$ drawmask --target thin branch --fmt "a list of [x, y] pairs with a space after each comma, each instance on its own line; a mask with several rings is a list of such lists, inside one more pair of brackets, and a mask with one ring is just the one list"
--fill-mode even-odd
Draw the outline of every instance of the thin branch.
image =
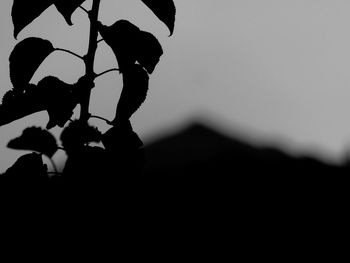
[[117, 71], [120, 72], [120, 70], [116, 68], [113, 68], [102, 72], [98, 74], [95, 74], [95, 78], [97, 78], [103, 75], [113, 71]]
[[85, 64], [86, 71], [85, 75], [87, 79], [90, 84], [86, 90], [80, 98], [81, 111], [80, 112], [80, 117], [79, 119], [83, 121], [87, 121], [89, 117], [89, 109], [91, 93], [91, 89], [90, 86], [94, 87], [94, 77], [95, 79], [94, 66], [95, 56], [97, 48], [98, 30], [98, 22], [97, 24], [98, 19], [99, 11], [101, 0], [93, 0], [91, 9], [89, 12], [90, 28], [89, 41], [88, 50], [84, 60]]
[[105, 118], [98, 116], [94, 115], [90, 115], [90, 118], [94, 118], [99, 119], [105, 121], [108, 125], [112, 125], [112, 122]]
[[55, 51], [59, 51], [63, 52], [68, 53], [84, 61], [85, 60], [84, 57], [77, 54], [69, 50], [60, 48], [55, 48]]
[[79, 6], [79, 8], [89, 15], [89, 11], [82, 6]]

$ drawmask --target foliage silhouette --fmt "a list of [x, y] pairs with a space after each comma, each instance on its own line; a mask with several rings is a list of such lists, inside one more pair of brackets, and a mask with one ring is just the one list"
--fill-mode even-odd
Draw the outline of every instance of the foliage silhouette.
[[59, 12], [62, 14], [66, 21], [68, 25], [73, 25], [72, 20], [71, 22], [71, 17], [74, 12], [85, 0], [72, 0], [68, 1], [64, 0], [53, 0], [54, 4]]
[[171, 0], [164, 0], [160, 1], [154, 0], [142, 0], [142, 2], [148, 6], [154, 13], [158, 18], [166, 24], [170, 31], [170, 35], [172, 35], [174, 30], [175, 21], [176, 9], [173, 1]]
[[38, 85], [30, 84], [26, 84], [22, 91], [18, 91], [14, 89], [7, 91], [3, 97], [0, 107], [0, 125], [4, 125], [34, 113], [46, 110], [48, 113], [50, 118], [46, 128], [49, 129], [56, 126], [63, 127], [73, 114], [73, 110], [77, 106], [79, 97], [79, 89], [74, 87], [80, 87], [81, 85], [80, 81], [73, 85], [67, 84], [57, 78], [52, 76], [48, 76], [41, 80]]
[[129, 121], [121, 122], [116, 123], [113, 127], [103, 134], [101, 140], [105, 147], [109, 151], [120, 151], [122, 152], [130, 150], [132, 151], [140, 148], [144, 145], [141, 140], [138, 136], [132, 129], [132, 127]]
[[27, 86], [36, 71], [40, 65], [50, 53], [54, 51], [54, 47], [52, 45], [49, 41], [38, 38], [31, 37], [24, 40], [17, 44], [10, 56], [10, 77], [15, 91], [23, 92]]
[[7, 181], [15, 183], [24, 183], [32, 185], [33, 184], [40, 184], [43, 182], [47, 182], [48, 177], [47, 176], [47, 166], [43, 162], [41, 154], [35, 153], [31, 153], [22, 156], [16, 161], [14, 165], [7, 170], [5, 174]]
[[55, 154], [58, 149], [58, 146], [55, 137], [49, 132], [38, 127], [32, 127], [24, 130], [21, 136], [12, 140], [8, 143], [8, 147], [14, 149], [21, 150], [25, 150], [36, 151], [42, 154], [44, 154], [51, 158]]
[[163, 52], [162, 48], [157, 39], [150, 33], [142, 31], [137, 27], [128, 21], [124, 20], [120, 20], [109, 27], [99, 24], [99, 30], [106, 43], [110, 45], [116, 55], [119, 66], [119, 71], [123, 72], [133, 66], [137, 62], [147, 70], [149, 74], [152, 74]]
[[48, 130], [56, 126], [63, 127], [73, 114], [73, 110], [77, 105], [78, 99], [73, 92], [74, 85], [70, 85], [65, 83], [57, 78], [52, 76], [48, 76], [41, 80], [38, 84], [38, 88], [40, 91], [41, 96], [43, 96], [43, 103], [45, 103], [45, 106], [49, 115], [49, 121], [46, 127]]
[[87, 123], [79, 120], [75, 120], [68, 125], [61, 134], [60, 138], [63, 146], [68, 154], [80, 149], [92, 142], [97, 142], [97, 143], [101, 141], [101, 134], [97, 128], [91, 126]]
[[144, 69], [140, 65], [134, 64], [126, 69], [123, 73], [123, 80], [124, 84], [117, 107], [114, 122], [115, 123], [119, 121], [122, 122], [129, 120], [133, 113], [136, 112], [143, 102], [145, 101], [148, 89], [149, 79], [148, 75]]
[[52, 5], [55, 5], [57, 9], [63, 16], [68, 24], [72, 26], [71, 17], [72, 13], [86, 0], [72, 0], [68, 1], [62, 0], [38, 0], [32, 1], [14, 0], [12, 10], [12, 18], [14, 26], [14, 36], [16, 39], [20, 31], [21, 31], [38, 17], [49, 7]]
[[[60, 138], [63, 147], [58, 146], [55, 138], [46, 130], [36, 127], [26, 128], [20, 137], [9, 142], [8, 147], [14, 149], [26, 150], [38, 152], [22, 156], [6, 174], [25, 173], [34, 173], [41, 176], [48, 171], [43, 164], [41, 154], [47, 155], [51, 159], [59, 148], [66, 150], [68, 158], [61, 178], [68, 181], [81, 180], [98, 180], [97, 175], [103, 172], [116, 172], [132, 174], [141, 168], [143, 161], [143, 143], [131, 127], [130, 119], [146, 99], [149, 82], [149, 74], [152, 74], [163, 53], [162, 47], [156, 38], [150, 33], [142, 31], [135, 25], [125, 20], [119, 20], [111, 26], [104, 26], [99, 20], [99, 11], [102, 0], [93, 0], [90, 9], [82, 6], [85, 0], [32, 0], [28, 1], [20, 0], [14, 0], [11, 14], [14, 27], [14, 38], [18, 37], [19, 33], [40, 16], [49, 7], [54, 6], [68, 25], [72, 25], [71, 16], [79, 8], [86, 13], [90, 22], [90, 33], [87, 53], [83, 57], [69, 50], [54, 47], [49, 40], [33, 37], [26, 38], [17, 44], [9, 57], [10, 67], [10, 77], [13, 87], [4, 94], [0, 108], [0, 126], [5, 125], [34, 113], [46, 110], [50, 118], [45, 129], [51, 129], [57, 126], [63, 128]], [[123, 88], [116, 107], [116, 113], [113, 121], [109, 121], [102, 117], [92, 115], [89, 110], [91, 91], [95, 86], [95, 79], [112, 70], [119, 71], [123, 76]], [[54, 76], [46, 76], [36, 84], [31, 83], [32, 78], [43, 61], [54, 51], [62, 51], [70, 54], [78, 58], [85, 64], [86, 72], [75, 84], [69, 84]], [[98, 47], [98, 34], [102, 35], [104, 41], [111, 47], [116, 57], [119, 69], [114, 68], [98, 74], [94, 72], [95, 53]], [[162, 1], [152, 1], [140, 0], [167, 26], [172, 34], [174, 29], [175, 17], [175, 6], [172, 0]], [[108, 131], [102, 134], [97, 128], [89, 125], [89, 119], [94, 117], [102, 119], [112, 126]], [[78, 120], [71, 121], [74, 110], [80, 104], [80, 116]], [[91, 141], [96, 143], [103, 142], [101, 146], [90, 146]], [[94, 175], [89, 178], [88, 174]]]
[[38, 112], [45, 110], [45, 103], [43, 103], [43, 97], [36, 85], [32, 84], [27, 84], [25, 89], [26, 91], [25, 93], [17, 92], [14, 90], [10, 90], [6, 92], [2, 100], [2, 104], [0, 106], [0, 125], [5, 125], [12, 122], [32, 114]]

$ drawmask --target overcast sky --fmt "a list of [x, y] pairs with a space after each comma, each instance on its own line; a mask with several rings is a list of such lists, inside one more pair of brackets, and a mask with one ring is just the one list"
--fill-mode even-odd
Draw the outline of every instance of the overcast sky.
[[[137, 132], [146, 140], [164, 129], [174, 127], [198, 115], [207, 116], [214, 119], [232, 131], [238, 130], [255, 138], [259, 141], [282, 141], [291, 149], [298, 151], [314, 150], [325, 155], [330, 159], [339, 159], [348, 151], [350, 144], [350, 47], [350, 1], [341, 0], [174, 0], [177, 7], [177, 18], [174, 36], [169, 38], [167, 28], [138, 0], [102, 0], [100, 20], [108, 25], [121, 18], [128, 19], [144, 30], [152, 32], [162, 44], [165, 53], [151, 78], [149, 95], [144, 105], [134, 116], [132, 121]], [[54, 8], [50, 8], [28, 28], [20, 33], [19, 40], [32, 36], [49, 39], [57, 47], [70, 49], [83, 55], [87, 48], [88, 26], [85, 14], [78, 9], [73, 16], [74, 26], [69, 27]], [[0, 93], [1, 97], [11, 86], [8, 69], [8, 58], [15, 43], [10, 13], [12, 0], [0, 2]], [[98, 80], [94, 91], [91, 112], [112, 119], [121, 86], [121, 76], [112, 72]], [[48, 58], [31, 81], [36, 83], [46, 75], [55, 75], [70, 83], [74, 83], [85, 71], [80, 61], [66, 54], [56, 53]], [[0, 128], [0, 172], [5, 169], [23, 153], [6, 149], [6, 143], [29, 125], [46, 125], [47, 113], [40, 113]], [[101, 44], [97, 55], [96, 72], [115, 66], [115, 57], [105, 44]]]

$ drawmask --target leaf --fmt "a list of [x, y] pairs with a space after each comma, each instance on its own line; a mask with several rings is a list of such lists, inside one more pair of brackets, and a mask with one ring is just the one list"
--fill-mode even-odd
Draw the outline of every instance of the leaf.
[[2, 100], [2, 105], [7, 104], [7, 105], [13, 103], [15, 98], [15, 94], [14, 90], [9, 90], [3, 95]]
[[17, 91], [11, 90], [6, 93], [2, 100], [2, 104], [0, 106], [0, 126], [2, 126], [32, 114], [38, 112], [45, 110], [46, 106], [39, 91], [35, 85], [31, 84], [27, 84], [26, 91], [25, 93], [21, 93]]
[[21, 31], [32, 22], [39, 16], [49, 7], [53, 4], [55, 5], [57, 9], [63, 16], [68, 24], [72, 25], [71, 17], [74, 12], [85, 0], [31, 0], [33, 1], [25, 0], [14, 0], [12, 8], [12, 19], [14, 26], [14, 36], [16, 39], [20, 31]]
[[35, 151], [46, 155], [51, 158], [56, 152], [58, 148], [56, 140], [54, 136], [49, 132], [39, 127], [30, 127], [23, 131], [22, 135], [10, 141], [7, 146], [9, 148], [19, 150], [26, 150]]
[[143, 143], [136, 133], [133, 130], [131, 124], [129, 120], [117, 123], [110, 129], [102, 135], [102, 142], [106, 149], [110, 151], [121, 151], [119, 152], [132, 151], [138, 149], [143, 146]]
[[146, 69], [149, 74], [152, 74], [155, 68], [159, 61], [159, 60], [163, 53], [162, 47], [161, 46], [157, 39], [150, 33], [143, 31], [142, 30], [139, 34], [139, 41], [140, 45], [139, 46], [137, 50], [136, 48], [137, 56], [137, 61]]
[[78, 102], [73, 93], [73, 85], [68, 84], [62, 81], [56, 77], [48, 76], [41, 80], [38, 84], [38, 88], [40, 92], [41, 99], [44, 104], [47, 111], [49, 115], [49, 121], [46, 127], [48, 130], [56, 126], [63, 127], [73, 114], [73, 111], [76, 106]]
[[101, 138], [101, 134], [97, 128], [91, 126], [87, 123], [79, 120], [75, 120], [66, 127], [61, 134], [60, 138], [62, 142], [63, 147], [65, 148], [68, 153], [72, 153], [81, 149], [88, 143], [93, 142], [100, 142]]
[[15, 0], [13, 1], [12, 12], [12, 19], [14, 26], [14, 36], [16, 39], [18, 35], [20, 31], [21, 31], [28, 25], [44, 12], [47, 8], [53, 4], [54, 0]]
[[176, 12], [176, 8], [174, 3], [173, 0], [141, 0], [144, 4], [148, 6], [153, 12], [162, 22], [166, 24], [170, 31], [170, 35], [172, 35], [174, 30]]
[[15, 90], [11, 90], [6, 93], [0, 106], [0, 126], [5, 125], [12, 122], [37, 112], [47, 110], [50, 119], [46, 129], [49, 129], [56, 126], [63, 127], [67, 121], [71, 118], [74, 109], [78, 102], [73, 90], [74, 85], [67, 84], [55, 77], [49, 76], [41, 80], [37, 85], [27, 84], [22, 93]]
[[136, 53], [138, 37], [140, 30], [139, 28], [128, 21], [124, 20], [120, 20], [109, 26], [105, 26], [99, 23], [99, 30], [101, 35], [105, 41], [112, 49], [118, 61], [119, 69], [122, 72], [126, 68], [136, 63]]
[[136, 112], [143, 102], [145, 101], [148, 89], [149, 82], [149, 78], [147, 73], [140, 65], [136, 64], [123, 72], [123, 87], [117, 107], [115, 116], [114, 123], [128, 121], [134, 112]]
[[28, 180], [27, 182], [33, 183], [37, 183], [37, 181], [33, 181], [33, 179], [42, 179], [47, 177], [47, 165], [43, 163], [42, 156], [34, 152], [34, 153], [27, 154], [20, 157], [18, 159], [13, 166], [7, 169], [6, 174], [10, 179], [16, 180], [15, 184]]
[[119, 20], [111, 26], [105, 26], [99, 23], [99, 31], [106, 42], [112, 49], [116, 56], [118, 62], [120, 73], [133, 66], [137, 60], [151, 75], [163, 52], [162, 47], [156, 38], [148, 32], [142, 31], [139, 28], [128, 21], [124, 20]]
[[143, 169], [145, 162], [145, 155], [143, 147], [143, 142], [139, 137], [133, 130], [130, 121], [126, 121], [124, 122], [119, 122], [106, 132], [102, 135], [102, 142], [106, 150], [106, 157], [107, 161], [106, 163], [106, 167], [108, 171], [115, 171], [118, 175], [122, 176], [126, 179], [132, 179], [133, 176], [138, 176], [143, 174]]
[[91, 80], [91, 78], [87, 75], [83, 75], [85, 76], [80, 77], [78, 81], [74, 84], [73, 95], [76, 99], [80, 102], [84, 99], [86, 95], [86, 91], [91, 90], [93, 89], [95, 84]]
[[17, 44], [11, 54], [9, 59], [10, 65], [10, 78], [13, 85], [14, 90], [18, 90], [23, 91], [29, 82], [40, 65], [50, 53], [54, 51], [54, 47], [49, 41], [44, 39], [31, 37], [24, 40]]
[[67, 24], [72, 25], [71, 17], [74, 12], [85, 0], [54, 0], [54, 4], [59, 12], [62, 14], [65, 19], [67, 23]]

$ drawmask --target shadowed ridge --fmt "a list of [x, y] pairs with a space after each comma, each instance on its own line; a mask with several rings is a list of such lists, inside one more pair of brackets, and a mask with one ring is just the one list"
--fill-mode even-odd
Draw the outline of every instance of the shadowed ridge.
[[146, 155], [144, 183], [147, 193], [152, 193], [157, 201], [160, 196], [165, 200], [181, 200], [182, 206], [191, 209], [200, 207], [205, 210], [209, 207], [224, 211], [233, 204], [242, 206], [243, 210], [255, 207], [266, 208], [266, 203], [275, 210], [269, 212], [274, 213], [295, 203], [305, 210], [316, 206], [320, 207], [331, 200], [343, 201], [347, 191], [349, 169], [346, 163], [342, 166], [329, 165], [309, 156], [295, 158], [274, 146], [264, 147], [258, 147], [241, 137], [231, 137], [209, 126], [195, 122], [176, 133], [165, 135], [160, 139], [148, 145], [145, 149]]
[[253, 147], [244, 144], [239, 141], [236, 141], [199, 122], [193, 122], [193, 123], [185, 127], [180, 131], [178, 133], [165, 135], [161, 138], [146, 146], [146, 170], [154, 170], [162, 169], [162, 167], [175, 166], [183, 166], [188, 165], [193, 161], [206, 159], [210, 158], [223, 151], [226, 151], [234, 147], [242, 153], [253, 150]]
[[309, 156], [301, 157], [294, 157], [279, 149], [275, 146], [263, 147], [256, 147], [247, 140], [228, 136], [212, 127], [203, 124], [199, 122], [194, 122], [175, 134], [166, 135], [162, 138], [150, 144], [146, 148], [146, 174], [151, 176], [155, 175], [206, 177], [216, 178], [221, 177], [260, 177], [267, 178], [272, 176], [279, 179], [294, 178], [301, 178], [305, 179], [318, 176], [341, 174], [347, 171], [346, 166], [342, 167], [333, 165], [329, 165], [315, 158]]

